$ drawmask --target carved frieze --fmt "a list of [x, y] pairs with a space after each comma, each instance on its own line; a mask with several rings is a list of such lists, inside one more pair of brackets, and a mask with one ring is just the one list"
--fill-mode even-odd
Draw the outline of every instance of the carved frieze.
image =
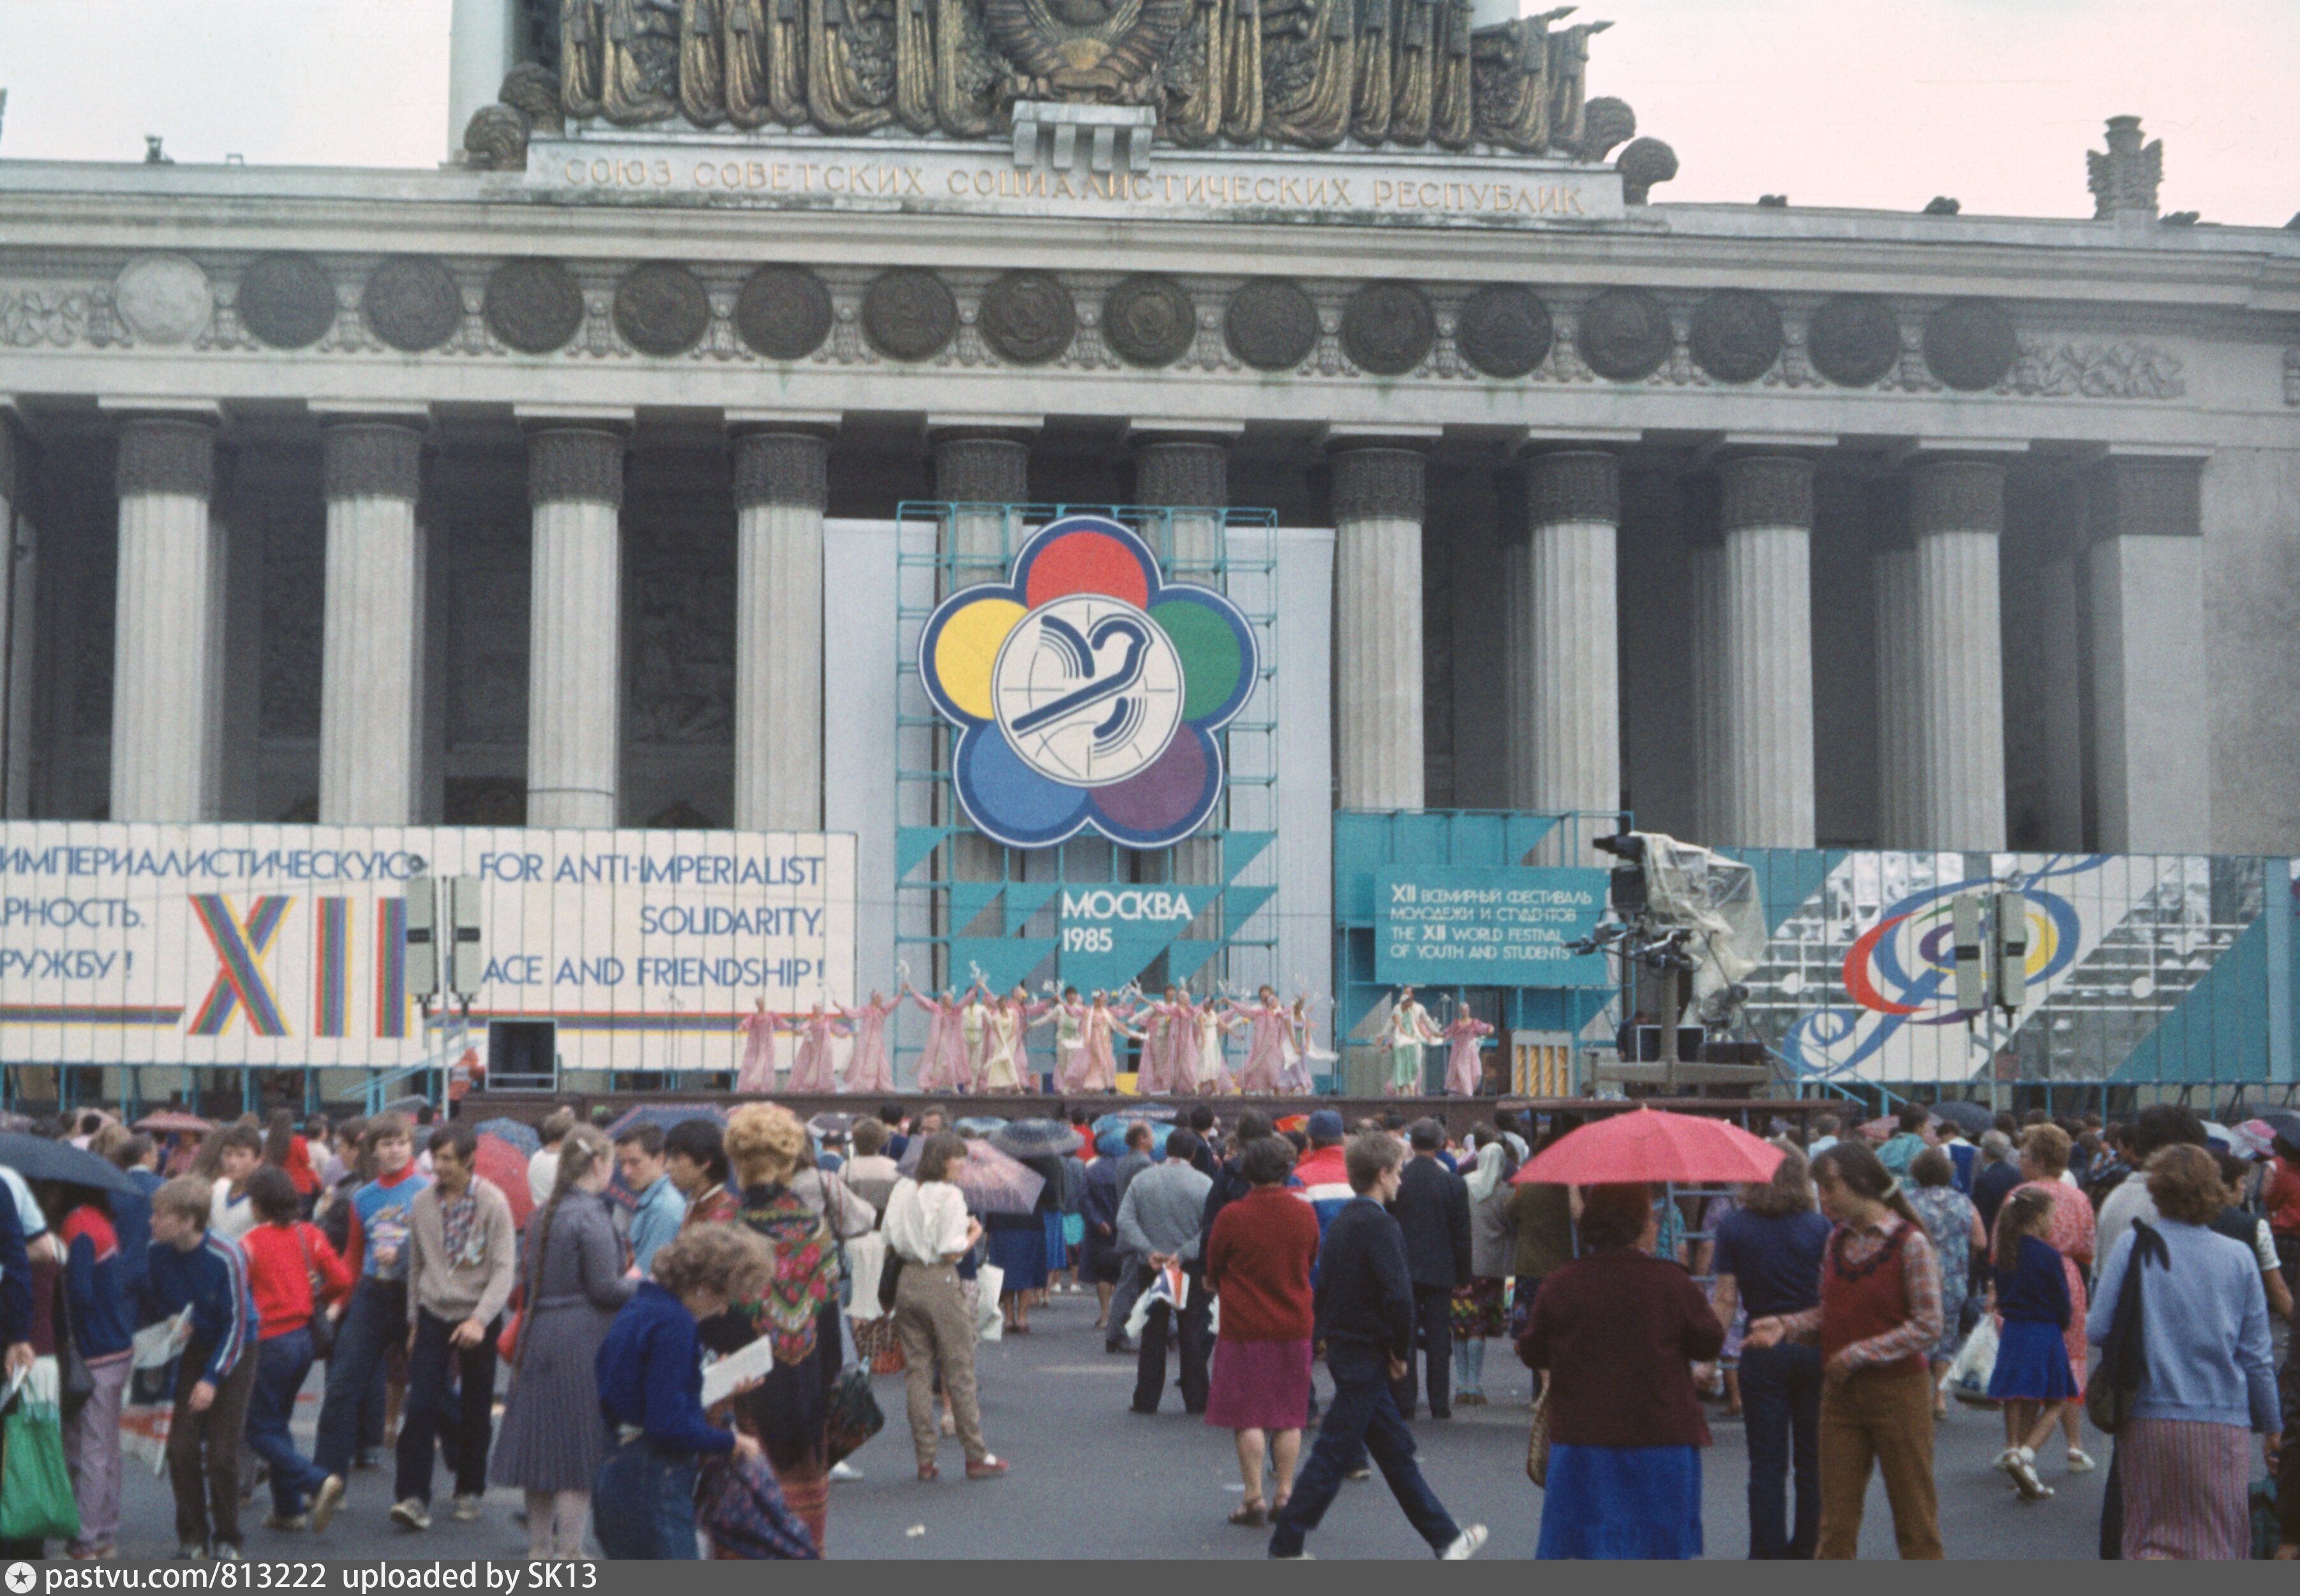
[[1429, 302], [1419, 288], [1404, 282], [1376, 282], [1357, 289], [1345, 304], [1339, 332], [1345, 353], [1362, 370], [1379, 376], [1402, 376], [1416, 369], [1428, 356], [1436, 338], [1436, 320]]
[[1656, 296], [1647, 290], [1619, 288], [1601, 291], [1582, 308], [1577, 332], [1577, 347], [1588, 366], [1600, 376], [1617, 381], [1637, 381], [1650, 376], [1667, 360], [1675, 340], [1667, 310]]
[[865, 293], [862, 311], [863, 330], [872, 346], [893, 360], [922, 362], [940, 353], [955, 336], [958, 322], [956, 302], [949, 288], [933, 272], [915, 268], [896, 268], [875, 278]]
[[248, 264], [238, 283], [235, 311], [241, 324], [261, 342], [279, 349], [301, 349], [318, 342], [335, 324], [339, 308], [333, 281], [319, 262], [307, 254], [281, 253], [262, 255]]
[[799, 267], [767, 265], [756, 270], [741, 288], [734, 310], [735, 329], [746, 345], [767, 359], [793, 362], [807, 357], [821, 347], [831, 330], [834, 312], [829, 293], [814, 273]]
[[1001, 274], [987, 286], [979, 302], [977, 324], [984, 341], [1000, 356], [1017, 364], [1034, 365], [1052, 361], [1069, 348], [1077, 332], [1078, 318], [1071, 293], [1054, 274], [1040, 270], [1016, 270]]
[[1531, 290], [1516, 285], [1491, 284], [1479, 287], [1464, 301], [1459, 312], [1455, 337], [1462, 357], [1475, 370], [1495, 378], [1517, 378], [1533, 372], [1547, 356], [1553, 341], [1553, 322], [1545, 303]]
[[1262, 371], [1289, 370], [1304, 363], [1316, 345], [1321, 328], [1316, 306], [1307, 293], [1289, 278], [1252, 278], [1231, 296], [1224, 316], [1224, 332], [1229, 348], [1247, 365]]
[[[2025, 338], [2004, 385], [2012, 393], [2030, 396], [2125, 399], [2173, 399], [2188, 393], [2181, 357], [2158, 346], [2127, 341], [2099, 343]], [[2288, 393], [2288, 403], [2300, 403]]]
[[1879, 298], [1867, 295], [1838, 295], [1825, 300], [1814, 312], [1808, 325], [1806, 347], [1814, 368], [1826, 378], [1840, 387], [1866, 387], [1879, 381], [1897, 364], [1903, 353], [1899, 325], [1890, 308]]
[[405, 353], [421, 353], [442, 345], [461, 328], [464, 310], [461, 292], [453, 273], [436, 258], [402, 255], [383, 261], [369, 278], [362, 296], [362, 311], [371, 330], [388, 345]]
[[571, 271], [554, 261], [530, 258], [505, 262], [489, 277], [482, 311], [489, 329], [508, 346], [524, 353], [539, 354], [556, 352], [572, 340], [582, 322], [585, 308], [580, 287]]
[[710, 325], [712, 313], [707, 291], [696, 274], [682, 265], [658, 262], [637, 267], [618, 284], [612, 303], [615, 327], [628, 343], [642, 353], [662, 357], [684, 353], [700, 342]]
[[1121, 278], [1105, 295], [1101, 319], [1102, 337], [1114, 353], [1131, 365], [1154, 368], [1172, 364], [1188, 352], [1197, 331], [1195, 308], [1189, 293], [1171, 278], [1150, 274], [1138, 274]]
[[1721, 381], [1738, 384], [1754, 381], [1772, 367], [1783, 346], [1782, 321], [1777, 306], [1764, 295], [1746, 290], [1726, 289], [1705, 295], [1694, 309], [1688, 345], [1693, 358], [1706, 373]]

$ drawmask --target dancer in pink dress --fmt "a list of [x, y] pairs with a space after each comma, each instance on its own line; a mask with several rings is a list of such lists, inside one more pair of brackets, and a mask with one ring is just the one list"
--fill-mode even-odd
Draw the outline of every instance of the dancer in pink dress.
[[1066, 1090], [1112, 1093], [1117, 1089], [1113, 1035], [1139, 1037], [1108, 1004], [1105, 993], [1096, 991], [1083, 1021], [1085, 1068], [1079, 1085]]
[[1495, 1027], [1478, 1018], [1465, 1007], [1460, 1007], [1442, 1033], [1449, 1046], [1446, 1075], [1446, 1090], [1451, 1094], [1475, 1096], [1482, 1082], [1481, 1038], [1494, 1035]]
[[946, 1092], [962, 1089], [971, 1080], [964, 1043], [962, 1018], [963, 1005], [947, 990], [937, 1000], [923, 996], [905, 982], [902, 989], [903, 995], [929, 1016], [928, 1035], [919, 1060], [917, 1089], [925, 1092]]
[[893, 1090], [894, 1083], [886, 1035], [888, 1020], [899, 1006], [899, 1000], [888, 1000], [874, 989], [867, 1004], [858, 1008], [839, 1007], [837, 1012], [852, 1026], [855, 1041], [842, 1076], [842, 1090], [850, 1093], [885, 1093]]
[[830, 1038], [852, 1034], [819, 1002], [806, 1015], [793, 1017], [800, 1019], [799, 1033], [802, 1038], [795, 1056], [788, 1088], [791, 1093], [829, 1094], [837, 1091], [830, 1050]]
[[959, 1087], [960, 1092], [988, 1090], [989, 1069], [994, 1048], [997, 1005], [979, 978], [962, 1000], [960, 1019], [961, 1044], [965, 1063]]
[[1248, 1032], [1247, 1054], [1240, 1074], [1240, 1090], [1246, 1094], [1274, 1094], [1283, 1090], [1284, 1042], [1290, 1018], [1272, 988], [1265, 985], [1258, 990], [1254, 1004], [1229, 1003], [1224, 1006], [1233, 1023], [1244, 1023]]
[[1317, 1044], [1309, 993], [1299, 993], [1292, 1006], [1287, 1038], [1287, 1061], [1282, 1074], [1284, 1092], [1306, 1095], [1314, 1089], [1311, 1065], [1312, 1061], [1337, 1062], [1337, 1055]]
[[738, 1092], [771, 1093], [775, 1089], [778, 1068], [776, 1036], [787, 1017], [767, 1010], [762, 998], [754, 1001], [754, 1013], [741, 1019], [737, 1029], [746, 1038], [743, 1055], [734, 1086]]
[[1055, 1057], [1054, 1071], [1058, 1090], [1064, 1092], [1081, 1090], [1087, 1069], [1085, 1027], [1088, 1010], [1074, 986], [1064, 987], [1052, 1009], [1055, 1025]]
[[1158, 1095], [1173, 1091], [1173, 1063], [1180, 1031], [1181, 1009], [1179, 988], [1171, 983], [1164, 987], [1161, 1000], [1145, 1002], [1135, 1012], [1134, 1020], [1141, 1025], [1145, 1037], [1138, 1076], [1138, 1092], [1144, 1095]]

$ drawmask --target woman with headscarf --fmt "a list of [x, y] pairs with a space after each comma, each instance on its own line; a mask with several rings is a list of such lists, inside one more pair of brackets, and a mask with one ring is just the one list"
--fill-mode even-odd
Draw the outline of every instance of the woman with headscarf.
[[612, 1441], [600, 1411], [595, 1359], [618, 1310], [631, 1298], [637, 1282], [625, 1273], [625, 1257], [604, 1193], [614, 1173], [612, 1150], [604, 1132], [583, 1125], [569, 1131], [562, 1143], [551, 1201], [530, 1220], [521, 1276], [526, 1284], [526, 1304], [511, 1358], [511, 1383], [489, 1470], [489, 1480], [526, 1492], [529, 1560], [579, 1557], [595, 1477]]
[[703, 1326], [704, 1343], [724, 1354], [762, 1338], [771, 1338], [773, 1366], [762, 1380], [737, 1399], [738, 1425], [759, 1439], [789, 1508], [806, 1523], [819, 1550], [826, 1546], [828, 1495], [827, 1424], [829, 1395], [842, 1364], [839, 1244], [824, 1214], [791, 1188], [808, 1145], [806, 1127], [779, 1105], [753, 1103], [736, 1110], [726, 1126], [725, 1149], [742, 1193], [736, 1221], [766, 1242], [775, 1259], [768, 1284]]
[[1481, 1126], [1473, 1133], [1474, 1161], [1464, 1173], [1471, 1212], [1471, 1260], [1470, 1278], [1455, 1288], [1452, 1307], [1454, 1366], [1454, 1402], [1472, 1406], [1486, 1404], [1481, 1381], [1487, 1341], [1507, 1335], [1506, 1279], [1514, 1267], [1515, 1229], [1510, 1216], [1511, 1180], [1519, 1167], [1513, 1151], [1490, 1126]]

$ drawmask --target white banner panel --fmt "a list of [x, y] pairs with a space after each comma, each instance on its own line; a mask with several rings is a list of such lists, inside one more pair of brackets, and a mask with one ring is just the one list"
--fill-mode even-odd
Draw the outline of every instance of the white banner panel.
[[446, 1045], [444, 1035], [427, 1033], [406, 979], [405, 884], [415, 876], [477, 878], [483, 892], [484, 979], [470, 1007], [476, 1044], [487, 1020], [553, 1021], [562, 1064], [576, 1069], [734, 1069], [742, 1052], [737, 1025], [758, 1002], [784, 1014], [853, 1000], [855, 838], [850, 834], [14, 822], [0, 826], [0, 1062], [385, 1068], [417, 1063]]

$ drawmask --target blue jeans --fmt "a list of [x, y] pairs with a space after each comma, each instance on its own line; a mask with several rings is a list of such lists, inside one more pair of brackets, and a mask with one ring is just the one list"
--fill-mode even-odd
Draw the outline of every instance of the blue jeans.
[[694, 1494], [698, 1462], [692, 1454], [667, 1455], [655, 1451], [645, 1440], [621, 1442], [602, 1463], [593, 1485], [593, 1527], [605, 1556], [615, 1560], [694, 1560], [698, 1558]]
[[317, 1491], [328, 1474], [299, 1452], [289, 1431], [296, 1401], [313, 1361], [309, 1329], [300, 1328], [286, 1334], [260, 1342], [256, 1350], [257, 1372], [245, 1425], [245, 1442], [268, 1467], [274, 1509], [279, 1517], [290, 1517], [304, 1513], [306, 1496]]
[[364, 1277], [358, 1283], [338, 1325], [336, 1342], [329, 1359], [314, 1451], [314, 1461], [324, 1474], [349, 1476], [354, 1447], [359, 1443], [362, 1403], [393, 1343], [404, 1342], [407, 1333], [405, 1284]]
[[[1768, 1348], [1744, 1348], [1740, 1375], [1748, 1463], [1747, 1505], [1751, 1535], [1751, 1559], [1812, 1559], [1814, 1555], [1820, 1510], [1818, 1429], [1822, 1373], [1820, 1349], [1810, 1344], [1784, 1344]], [[1793, 1454], [1795, 1467], [1795, 1529], [1788, 1527], [1784, 1498]]]
[[1316, 1444], [1297, 1478], [1294, 1493], [1279, 1515], [1268, 1549], [1273, 1558], [1299, 1555], [1307, 1531], [1315, 1528], [1338, 1493], [1345, 1475], [1360, 1457], [1369, 1452], [1413, 1527], [1435, 1551], [1441, 1551], [1461, 1534], [1458, 1526], [1427, 1484], [1415, 1461], [1415, 1445], [1395, 1401], [1383, 1354], [1356, 1349], [1329, 1347], [1328, 1367], [1337, 1390], [1319, 1427]]

